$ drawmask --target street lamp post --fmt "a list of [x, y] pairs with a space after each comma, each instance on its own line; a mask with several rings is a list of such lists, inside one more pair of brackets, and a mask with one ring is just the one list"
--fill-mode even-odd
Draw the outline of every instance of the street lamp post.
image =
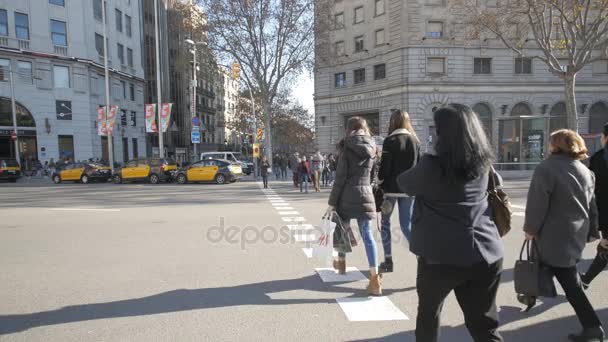
[[21, 166], [20, 154], [18, 140], [17, 128], [16, 107], [15, 99], [14, 84], [14, 80], [13, 76], [12, 65], [9, 65], [9, 75], [11, 95], [11, 106], [13, 126], [13, 130], [15, 135], [14, 146], [15, 144], [15, 154], [17, 162]]
[[156, 77], [157, 99], [158, 137], [159, 135], [159, 157], [164, 159], [164, 148], [163, 135], [161, 121], [161, 110], [162, 102], [160, 66], [160, 49], [158, 17], [158, 0], [154, 0], [154, 11], [155, 33], [155, 45], [156, 67]]
[[[106, 108], [105, 112], [106, 123], [108, 118], [110, 111], [109, 78], [108, 59], [107, 33], [106, 12], [106, 5], [105, 0], [102, 6], [102, 12], [103, 32], [104, 36], [103, 40], [104, 48], [104, 58], [105, 80], [105, 92]], [[109, 162], [112, 174], [114, 174], [114, 162], [113, 143], [112, 130], [106, 124], [107, 130], [107, 138], [108, 150]]]
[[[197, 45], [206, 45], [206, 42], [195, 42], [190, 39], [186, 39], [185, 42], [193, 46], [193, 51], [192, 49], [193, 57], [193, 76], [191, 88], [192, 89], [191, 108], [191, 118], [198, 117], [196, 111], [196, 103], [197, 93], [196, 95], [197, 87], [197, 69], [198, 71], [197, 62]], [[198, 143], [194, 143], [194, 153], [196, 159], [198, 154]]]

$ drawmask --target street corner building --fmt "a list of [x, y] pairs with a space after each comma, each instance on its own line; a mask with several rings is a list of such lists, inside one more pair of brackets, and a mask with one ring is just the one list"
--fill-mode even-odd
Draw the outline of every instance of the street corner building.
[[[18, 141], [21, 159], [26, 163], [25, 167], [38, 160], [42, 162], [67, 158], [78, 161], [96, 157], [108, 160], [107, 138], [97, 134], [97, 108], [105, 105], [104, 47], [103, 41], [102, 0], [0, 0], [0, 158], [15, 157], [14, 143], [10, 136], [13, 129], [11, 98], [13, 92], [16, 103]], [[108, 63], [110, 82], [110, 105], [118, 107], [113, 137], [114, 159], [119, 162], [146, 155], [146, 136], [144, 130], [144, 74], [142, 63], [141, 0], [108, 0], [106, 4]]]
[[[510, 166], [535, 165], [547, 155], [549, 132], [567, 126], [563, 81], [551, 73], [543, 62], [525, 57], [520, 57], [495, 38], [467, 39], [465, 20], [450, 13], [446, 0], [322, 0], [316, 2], [315, 119], [317, 148], [324, 152], [331, 152], [344, 133], [345, 122], [351, 116], [363, 116], [368, 122], [373, 135], [386, 137], [392, 108], [408, 111], [425, 150], [431, 147], [435, 138], [435, 131], [432, 114], [437, 108], [450, 103], [460, 103], [471, 106], [480, 116], [497, 154], [498, 162]], [[592, 149], [599, 148], [599, 135], [603, 123], [608, 122], [608, 60], [601, 60], [584, 68], [577, 77], [577, 100], [580, 118], [579, 129]]]

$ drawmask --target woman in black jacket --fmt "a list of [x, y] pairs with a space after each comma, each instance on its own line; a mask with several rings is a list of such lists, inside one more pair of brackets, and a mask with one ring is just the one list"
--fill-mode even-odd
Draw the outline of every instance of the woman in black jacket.
[[[419, 299], [416, 332], [417, 341], [438, 341], [439, 319], [444, 300], [453, 290], [463, 312], [467, 328], [476, 342], [494, 342], [503, 341], [497, 330], [499, 325], [496, 304], [496, 296], [502, 271], [503, 245], [496, 226], [491, 218], [487, 197], [487, 189], [493, 157], [492, 149], [478, 117], [471, 109], [465, 106], [453, 104], [435, 111], [434, 116], [437, 138], [435, 145], [436, 155], [424, 155], [415, 167], [398, 176], [397, 183], [404, 192], [415, 197], [410, 244], [410, 251], [418, 256], [417, 289]], [[496, 176], [499, 185], [501, 179]]]
[[[377, 249], [371, 229], [371, 220], [375, 217], [376, 211], [374, 198], [371, 183], [371, 175], [374, 164], [376, 148], [375, 144], [370, 135], [366, 120], [360, 117], [353, 117], [348, 119], [347, 124], [346, 136], [340, 143], [341, 148], [337, 165], [336, 175], [328, 203], [329, 207], [327, 213], [332, 214], [335, 210], [343, 221], [346, 230], [350, 232], [350, 220], [356, 219], [364, 243], [370, 270], [370, 281], [367, 288], [369, 295], [382, 295], [380, 279], [378, 272]], [[345, 274], [346, 265], [345, 260], [345, 254], [340, 253], [338, 260], [334, 261], [334, 266], [340, 274]]]
[[382, 206], [382, 218], [381, 231], [385, 260], [379, 267], [380, 272], [393, 272], [391, 225], [391, 218], [395, 205], [399, 205], [399, 222], [405, 238], [409, 240], [411, 220], [411, 215], [413, 204], [413, 198], [401, 192], [397, 184], [397, 176], [415, 166], [419, 158], [420, 143], [411, 124], [409, 113], [399, 110], [393, 110], [389, 125], [389, 136], [383, 141], [382, 156], [378, 176], [385, 197]]

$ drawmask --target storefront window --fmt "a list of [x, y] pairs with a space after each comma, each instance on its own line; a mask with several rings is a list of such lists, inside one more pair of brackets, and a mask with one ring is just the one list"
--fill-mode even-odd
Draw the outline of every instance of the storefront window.
[[485, 131], [491, 142], [492, 140], [492, 112], [489, 106], [483, 103], [478, 103], [473, 107], [473, 111], [478, 115], [483, 125]]
[[567, 127], [566, 106], [564, 102], [559, 102], [553, 106], [550, 112], [550, 132], [553, 132], [557, 130], [562, 129]]
[[350, 117], [358, 116], [363, 118], [366, 120], [372, 136], [378, 136], [380, 131], [379, 122], [379, 113], [369, 113], [371, 114], [367, 114], [351, 115], [345, 116], [344, 125], [344, 127], [346, 127], [346, 123]]
[[608, 106], [603, 102], [599, 102], [592, 105], [589, 112], [589, 133], [594, 134], [598, 134], [603, 131], [603, 127], [608, 121]]
[[534, 168], [545, 156], [547, 129], [548, 122], [546, 117], [539, 116], [535, 116], [528, 104], [520, 103], [512, 107], [510, 118], [500, 121], [499, 126], [499, 141], [500, 145], [499, 152], [499, 163], [503, 163], [499, 168], [503, 170], [529, 170]]
[[[0, 97], [0, 126], [11, 126], [13, 125], [11, 105], [11, 101], [10, 98]], [[19, 127], [35, 127], [35, 122], [33, 117], [31, 113], [23, 106], [17, 102], [16, 105], [16, 110], [17, 122]]]
[[74, 145], [73, 136], [71, 135], [59, 135], [58, 138], [59, 151], [59, 155], [60, 159], [70, 159], [73, 161], [75, 160], [74, 155]]

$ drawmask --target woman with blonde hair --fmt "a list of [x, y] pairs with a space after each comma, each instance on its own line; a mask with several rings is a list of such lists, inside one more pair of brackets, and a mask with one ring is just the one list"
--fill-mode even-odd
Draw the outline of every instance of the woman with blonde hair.
[[598, 217], [594, 191], [595, 183], [594, 174], [580, 161], [588, 158], [584, 140], [574, 131], [563, 129], [552, 133], [550, 139], [550, 156], [536, 168], [529, 188], [524, 228], [526, 239], [533, 240], [537, 247], [540, 261], [551, 271], [561, 285], [583, 328], [582, 333], [569, 335], [570, 340], [577, 342], [603, 341], [604, 334], [600, 320], [584, 292], [577, 268], [577, 264], [581, 258], [583, 250], [590, 239], [599, 237], [598, 226]]
[[381, 207], [382, 216], [381, 225], [381, 234], [385, 260], [379, 267], [380, 272], [393, 272], [391, 225], [391, 217], [395, 206], [399, 205], [399, 219], [401, 230], [405, 238], [409, 240], [413, 199], [399, 189], [397, 182], [397, 176], [414, 167], [419, 159], [420, 143], [412, 126], [410, 117], [408, 113], [397, 109], [393, 109], [389, 124], [389, 136], [383, 141], [382, 156], [378, 176], [385, 197]]

